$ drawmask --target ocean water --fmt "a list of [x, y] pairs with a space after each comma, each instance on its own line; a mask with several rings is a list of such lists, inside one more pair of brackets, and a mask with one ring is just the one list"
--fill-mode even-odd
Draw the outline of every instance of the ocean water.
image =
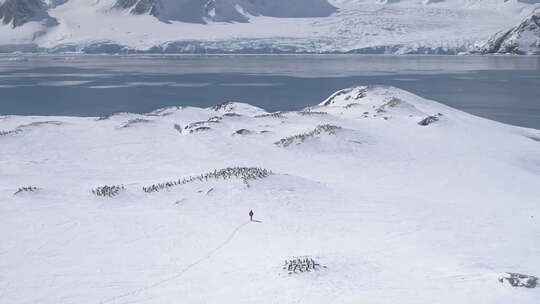
[[378, 84], [392, 85], [476, 115], [506, 123], [540, 129], [540, 57], [510, 56], [377, 56], [355, 55], [177, 55], [168, 56], [162, 55], [5, 55], [0, 57], [0, 115], [56, 115], [99, 116], [116, 112], [144, 113], [160, 107], [175, 105], [207, 107], [227, 101], [247, 102], [270, 111], [299, 109], [318, 103], [337, 90], [355, 85]]

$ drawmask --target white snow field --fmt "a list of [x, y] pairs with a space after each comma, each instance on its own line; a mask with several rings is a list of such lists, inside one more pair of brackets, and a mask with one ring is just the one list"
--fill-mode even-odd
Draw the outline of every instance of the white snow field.
[[47, 2], [47, 20], [30, 20], [24, 25], [14, 28], [10, 24], [0, 25], [0, 50], [6, 52], [20, 50], [62, 52], [73, 51], [92, 53], [142, 52], [201, 53], [209, 52], [226, 53], [295, 53], [299, 52], [318, 53], [344, 52], [414, 54], [424, 53], [453, 54], [469, 50], [480, 41], [484, 41], [499, 31], [506, 30], [518, 24], [540, 5], [540, 0], [317, 0], [215, 0], [211, 1], [193, 0], [156, 0], [140, 1], [149, 10], [155, 2], [158, 17], [142, 9], [135, 15], [133, 7], [119, 7], [118, 3], [135, 3], [139, 1], [99, 0], [60, 0]]
[[[144, 115], [123, 113], [101, 118], [0, 116], [0, 304], [42, 303], [52, 304], [159, 303], [502, 303], [538, 304], [540, 299], [540, 288], [514, 288], [497, 280], [506, 271], [540, 276], [540, 130], [515, 127], [476, 117], [390, 86], [366, 86], [342, 90], [320, 104], [302, 111], [270, 113], [244, 103], [228, 103], [212, 108], [177, 107], [161, 109]], [[283, 269], [285, 260], [307, 255], [321, 265], [316, 271], [291, 273]], [[91, 190], [106, 185], [119, 187], [108, 189], [113, 196], [95, 196]], [[253, 209], [257, 222], [249, 222], [248, 212]]]

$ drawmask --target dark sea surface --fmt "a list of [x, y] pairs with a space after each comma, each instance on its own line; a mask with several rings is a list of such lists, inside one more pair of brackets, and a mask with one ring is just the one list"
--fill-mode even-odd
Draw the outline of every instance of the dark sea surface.
[[351, 86], [371, 84], [386, 84], [395, 86], [473, 114], [506, 123], [540, 129], [540, 57], [514, 56], [377, 56], [355, 55], [176, 55], [172, 56], [158, 55], [5, 55], [0, 57], [0, 114], [39, 115], [99, 116], [116, 112], [144, 113], [163, 106], [178, 105], [205, 107], [228, 101], [246, 102], [272, 111], [300, 109], [320, 102], [337, 90]]

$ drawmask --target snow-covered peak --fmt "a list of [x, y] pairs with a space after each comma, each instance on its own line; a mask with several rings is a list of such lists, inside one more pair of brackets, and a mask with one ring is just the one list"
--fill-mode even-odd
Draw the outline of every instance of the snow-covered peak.
[[525, 54], [540, 55], [540, 9], [538, 9], [519, 24], [511, 29], [499, 32], [493, 36], [486, 42], [479, 46], [479, 52], [484, 54], [489, 53], [516, 54]]

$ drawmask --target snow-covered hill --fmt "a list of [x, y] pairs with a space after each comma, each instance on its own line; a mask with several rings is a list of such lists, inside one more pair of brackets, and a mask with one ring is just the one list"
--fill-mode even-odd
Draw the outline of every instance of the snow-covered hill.
[[[125, 52], [207, 52], [232, 53], [311, 52], [406, 53], [455, 53], [469, 50], [474, 44], [518, 23], [535, 8], [540, 6], [539, 0], [430, 0], [396, 0], [390, 1], [368, 0], [141, 0], [33, 0], [15, 1], [9, 0], [4, 3], [8, 14], [3, 13], [5, 25], [0, 27], [0, 51], [27, 50], [40, 51]], [[18, 20], [13, 23], [14, 10]], [[28, 10], [30, 6], [40, 8]]]
[[[538, 304], [540, 289], [514, 288], [497, 280], [507, 272], [540, 275], [540, 204], [540, 131], [510, 126], [479, 118], [389, 86], [364, 86], [339, 91], [320, 104], [301, 111], [270, 113], [244, 103], [226, 103], [210, 108], [179, 107], [163, 108], [144, 115], [121, 113], [100, 118], [0, 116], [0, 300], [1, 304], [30, 303], [301, 303], [450, 303], [505, 303]], [[296, 256], [314, 271], [304, 272], [286, 265], [298, 265]], [[256, 222], [248, 222], [248, 210], [254, 210]]]
[[536, 10], [533, 14], [529, 16], [518, 25], [508, 30], [502, 31], [496, 34], [487, 41], [481, 44], [478, 48], [477, 52], [486, 54], [487, 53], [512, 54], [525, 54], [540, 55], [540, 10]]

